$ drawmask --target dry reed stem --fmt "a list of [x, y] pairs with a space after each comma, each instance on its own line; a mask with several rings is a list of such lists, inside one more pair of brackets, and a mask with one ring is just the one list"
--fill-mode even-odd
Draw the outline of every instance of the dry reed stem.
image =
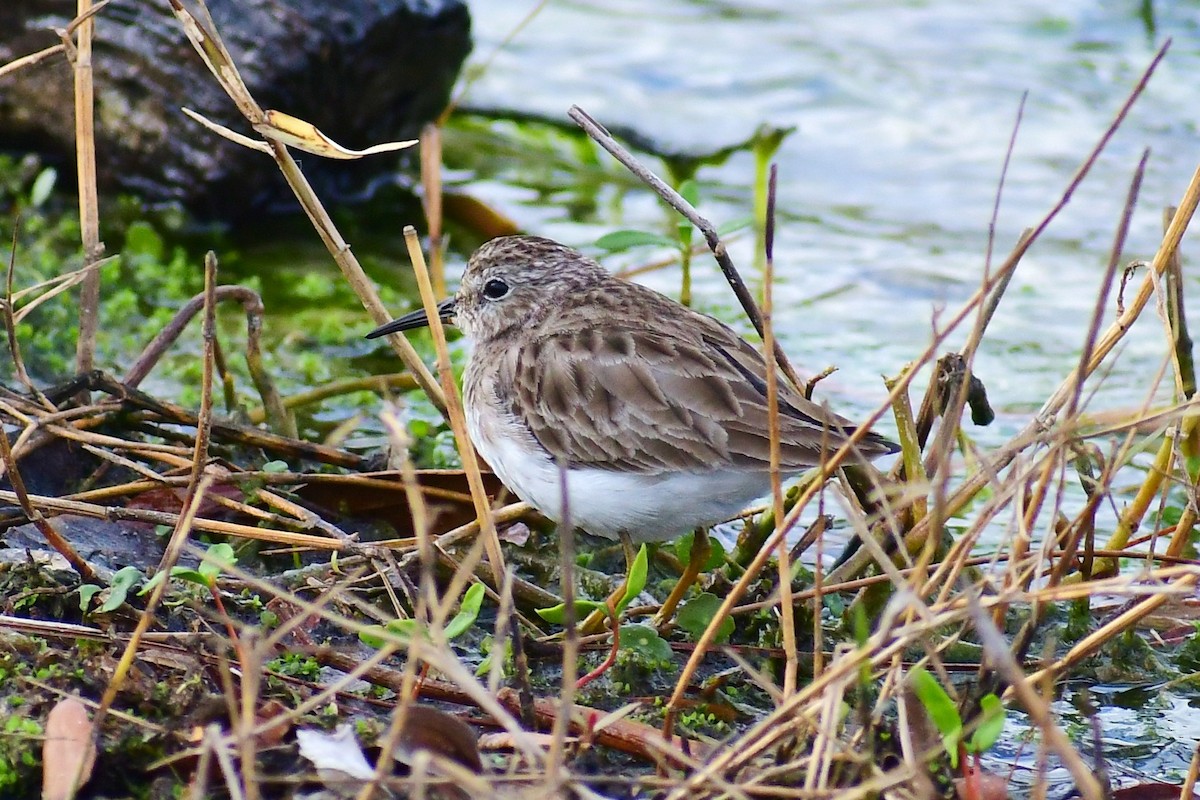
[[[94, 92], [92, 66], [92, 43], [95, 21], [91, 18], [92, 0], [77, 0], [77, 21], [72, 23], [77, 37], [72, 44], [69, 31], [63, 31], [64, 46], [70, 45], [68, 56], [72, 62], [75, 80], [75, 139], [82, 245], [85, 267], [100, 259], [103, 248], [99, 236], [99, 221], [94, 120]], [[90, 371], [94, 366], [96, 332], [98, 327], [100, 284], [100, 272], [94, 269], [85, 275], [80, 299], [79, 336], [77, 341], [76, 370], [80, 373]]]
[[443, 239], [443, 200], [441, 127], [435, 123], [428, 123], [422, 129], [420, 144], [421, 185], [423, 189], [422, 204], [427, 223], [430, 258], [430, 272], [435, 296], [444, 297], [447, 293], [445, 274], [445, 243]]
[[438, 370], [446, 403], [447, 414], [470, 490], [495, 583], [494, 588], [498, 590], [504, 582], [504, 560], [486, 492], [484, 488], [476, 454], [468, 436], [462, 401], [456, 388], [444, 329], [437, 307], [439, 299], [435, 296], [416, 231], [412, 226], [405, 226], [404, 235], [428, 321], [437, 356]]
[[[769, 171], [764, 239], [766, 257], [763, 271], [762, 310], [763, 352], [767, 367], [766, 393], [767, 397], [769, 452], [769, 475], [771, 486], [773, 519], [777, 526], [784, 520], [784, 506], [782, 485], [778, 374], [774, 330], [772, 321], [774, 268], [773, 250], [774, 240], [777, 166], [772, 164]], [[783, 696], [787, 697], [795, 691], [798, 678], [798, 662], [792, 588], [791, 564], [786, 540], [781, 536], [777, 550], [777, 561], [780, 596], [780, 621], [785, 653], [785, 666]]]
[[11, 299], [13, 306], [26, 295], [48, 287], [46, 291], [14, 312], [13, 321], [18, 324], [35, 309], [42, 304], [83, 282], [86, 276], [117, 260], [120, 256], [110, 256], [99, 260], [83, 268], [48, 279], [30, 287], [13, 293]]
[[[936, 333], [930, 346], [914, 363], [920, 365], [929, 362], [943, 340], [982, 302], [1007, 279], [1025, 253], [1067, 204], [1142, 93], [1170, 45], [1169, 40], [1159, 49], [1097, 142], [1086, 156], [1056, 203], [1018, 244], [1003, 265], [989, 277], [956, 314]], [[943, 499], [940, 493], [935, 493], [937, 513], [914, 525], [905, 538], [910, 541], [922, 541], [932, 527], [932, 519], [947, 519], [959, 511], [988, 484], [992, 476], [1007, 466], [1023, 448], [1002, 447], [988, 459], [985, 468], [967, 475], [955, 491]], [[1072, 388], [1078, 379], [1073, 371], [1060, 385], [1036, 416], [1013, 440], [1032, 444], [1051, 426], [1054, 418], [1069, 398]], [[1097, 344], [1084, 376], [1092, 374], [1125, 333], [1148, 299], [1149, 287], [1144, 298], [1141, 291], [1135, 301]], [[1200, 196], [1200, 169], [1197, 169], [1172, 226], [1173, 234], [1163, 240], [1155, 264], [1165, 249], [1174, 251]], [[867, 565], [866, 553], [847, 559], [834, 574], [837, 580], [844, 580]], [[912, 380], [902, 376], [889, 401]], [[866, 425], [872, 424], [885, 411], [883, 406], [867, 419]], [[1190, 204], [1190, 210], [1185, 216], [1182, 209]]]
[[33, 383], [26, 370], [21, 354], [16, 332], [16, 318], [13, 305], [14, 301], [13, 283], [14, 279], [16, 254], [18, 247], [19, 224], [14, 226], [9, 259], [6, 270], [4, 298], [0, 306], [3, 312], [4, 328], [8, 339], [9, 349], [17, 379], [24, 386], [31, 396], [35, 398], [48, 410], [55, 410], [53, 406]]
[[[276, 140], [264, 135], [272, 155], [300, 204], [348, 282], [375, 323], [381, 325], [392, 318], [361, 266], [285, 145]], [[208, 13], [204, 0], [198, 0], [198, 6], [204, 19], [202, 24], [182, 4], [181, 0], [170, 0], [174, 12], [189, 39], [205, 64], [251, 125], [260, 126], [266, 122], [266, 114], [250, 94]], [[445, 398], [437, 382], [408, 341], [401, 335], [392, 335], [387, 339], [430, 400], [439, 409], [445, 410]]]

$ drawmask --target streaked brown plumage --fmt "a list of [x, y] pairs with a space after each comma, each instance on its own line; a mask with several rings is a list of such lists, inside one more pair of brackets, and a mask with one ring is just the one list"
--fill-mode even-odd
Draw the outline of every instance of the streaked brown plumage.
[[[568, 509], [574, 525], [614, 539], [623, 532], [635, 540], [662, 540], [725, 519], [770, 490], [766, 363], [757, 350], [719, 321], [691, 310], [653, 290], [612, 277], [600, 265], [564, 245], [540, 237], [516, 236], [491, 240], [472, 255], [455, 298], [438, 307], [442, 317], [459, 325], [475, 345], [464, 378], [465, 404], [473, 442], [507, 486], [555, 520], [563, 518], [558, 464], [568, 468]], [[817, 464], [853, 431], [853, 424], [810, 401], [779, 380], [781, 467], [786, 476]], [[896, 450], [894, 444], [870, 432], [858, 443], [858, 458], [870, 459]], [[413, 313], [373, 332], [372, 336], [427, 324], [423, 311]]]

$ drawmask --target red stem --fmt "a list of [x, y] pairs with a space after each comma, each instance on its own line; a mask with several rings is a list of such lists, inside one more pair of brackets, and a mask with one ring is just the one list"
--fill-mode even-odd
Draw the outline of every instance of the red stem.
[[610, 669], [615, 662], [619, 647], [620, 636], [619, 631], [619, 624], [614, 605], [611, 600], [606, 607], [613, 625], [612, 644], [608, 655], [602, 663], [590, 672], [578, 680], [576, 684], [576, 690], [581, 689]]

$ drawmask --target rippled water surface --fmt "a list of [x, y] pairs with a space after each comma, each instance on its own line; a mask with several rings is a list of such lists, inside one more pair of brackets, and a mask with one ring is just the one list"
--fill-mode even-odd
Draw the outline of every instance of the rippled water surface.
[[[780, 224], [777, 258], [780, 333], [794, 361], [812, 373], [834, 363], [841, 368], [822, 388], [840, 410], [865, 414], [885, 397], [879, 374], [893, 375], [926, 347], [934, 320], [955, 310], [979, 283], [1002, 163], [1022, 95], [1029, 92], [996, 227], [997, 259], [1056, 202], [1167, 36], [1174, 44], [1133, 111], [1060, 217], [1022, 263], [982, 347], [976, 366], [1000, 415], [995, 426], [971, 431], [985, 445], [1000, 443], [1024, 425], [1077, 361], [1133, 172], [1144, 148], [1152, 152], [1123, 259], [1151, 258], [1160, 236], [1162, 207], [1179, 200], [1200, 158], [1200, 4], [1115, 2], [1015, 2], [983, 5], [949, 0], [832, 2], [677, 0], [552, 0], [498, 56], [475, 86], [467, 102], [563, 119], [570, 105], [579, 104], [604, 124], [635, 129], [667, 152], [707, 152], [745, 140], [760, 124], [798, 128], [778, 152]], [[1117, 760], [1117, 784], [1180, 777], [1199, 731], [1186, 697], [1156, 692], [1172, 723], [1168, 734], [1154, 702], [1129, 709], [1104, 702], [1105, 750]], [[529, 187], [486, 182], [470, 187], [532, 231], [584, 246], [614, 228], [662, 226], [663, 213], [650, 197], [631, 192], [595, 214], [582, 216]], [[1160, 323], [1150, 311], [1136, 327], [1089, 405], [1093, 409], [1125, 408], [1143, 403], [1168, 351]], [[753, 158], [743, 151], [722, 166], [705, 168], [702, 212], [719, 223], [749, 213]], [[527, 13], [531, 4], [481, 0], [473, 3], [478, 61], [485, 60]], [[701, 259], [700, 304], [735, 319], [727, 288], [710, 261]], [[1029, 784], [1037, 772], [1018, 726], [1000, 749], [1019, 758], [1017, 783]], [[658, 289], [677, 292], [678, 276], [662, 272], [646, 279]], [[734, 247], [735, 260], [749, 271], [750, 247], [745, 238]], [[1185, 288], [1194, 302], [1198, 283], [1192, 270]], [[1075, 733], [1084, 736], [1091, 724], [1076, 718]], [[1194, 236], [1184, 242], [1185, 255], [1195, 255]]]
[[[1155, 2], [1152, 24], [1135, 3], [1018, 1], [985, 8], [962, 2], [743, 2], [579, 0], [549, 3], [493, 61], [468, 98], [471, 104], [519, 109], [563, 120], [570, 104], [579, 104], [605, 124], [633, 127], [667, 151], [705, 152], [744, 140], [761, 124], [798, 128], [779, 151], [781, 231], [777, 251], [782, 336], [794, 360], [812, 372], [834, 363], [842, 370], [824, 386], [838, 406], [865, 412], [885, 395], [877, 376], [892, 373], [926, 346], [937, 310], [953, 310], [979, 283], [1000, 171], [1022, 93], [1029, 92], [997, 227], [996, 251], [1002, 258], [1021, 231], [1051, 208], [1166, 36], [1175, 43], [1144, 96], [1063, 214], [1021, 266], [980, 354], [978, 369], [1000, 414], [999, 424], [978, 434], [984, 442], [1001, 440], [1025, 423], [1077, 358], [1134, 167], [1144, 147], [1153, 150], [1125, 258], [1150, 258], [1157, 242], [1162, 206], [1177, 201], [1200, 157], [1197, 135], [1200, 4]], [[581, 220], [540, 199], [525, 204], [513, 187], [491, 187], [499, 205], [531, 230], [583, 245], [612, 228], [645, 226], [663, 219], [652, 201], [633, 194], [601, 217]], [[1092, 407], [1119, 407], [1140, 403], [1166, 350], [1160, 326], [1147, 317]], [[701, 210], [718, 222], [748, 214], [753, 171], [752, 156], [739, 152], [723, 166], [701, 170], [700, 177], [721, 187]], [[531, 4], [481, 0], [473, 4], [478, 60], [485, 59], [526, 14]], [[729, 305], [719, 274], [705, 259], [699, 280], [703, 304]], [[657, 275], [649, 281], [666, 291], [678, 286], [673, 275]], [[745, 240], [733, 252], [744, 269], [751, 263]]]

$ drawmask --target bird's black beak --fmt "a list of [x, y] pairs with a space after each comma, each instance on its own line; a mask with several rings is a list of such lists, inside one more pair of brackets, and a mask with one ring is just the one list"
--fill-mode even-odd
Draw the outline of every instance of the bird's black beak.
[[[430, 323], [425, 310], [421, 308], [389, 322], [377, 328], [366, 335], [369, 340], [398, 332], [406, 331], [424, 327]], [[443, 301], [437, 305], [438, 316], [443, 323], [453, 324], [456, 310], [456, 301], [453, 297]]]

